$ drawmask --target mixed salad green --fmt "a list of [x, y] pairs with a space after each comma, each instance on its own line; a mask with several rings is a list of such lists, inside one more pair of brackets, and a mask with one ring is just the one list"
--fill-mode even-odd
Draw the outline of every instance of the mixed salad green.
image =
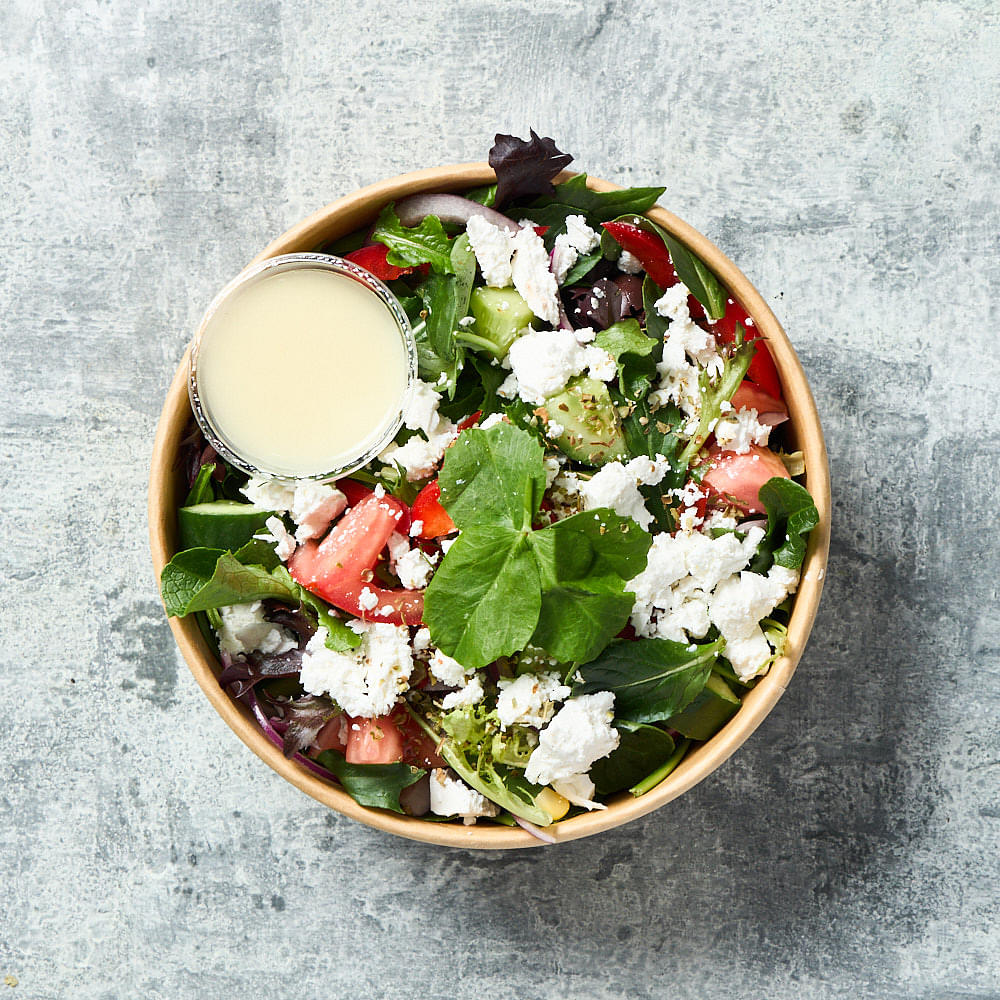
[[807, 537], [819, 517], [808, 492], [792, 478], [803, 471], [802, 455], [781, 452], [777, 436], [788, 415], [776, 366], [750, 318], [701, 260], [645, 215], [664, 188], [592, 192], [583, 173], [552, 183], [572, 159], [533, 131], [529, 140], [499, 135], [489, 157], [497, 183], [460, 194], [416, 195], [385, 206], [375, 224], [318, 250], [355, 261], [389, 285], [411, 320], [418, 344], [419, 380], [396, 439], [378, 459], [337, 483], [248, 479], [219, 458], [195, 431], [184, 445], [190, 491], [177, 516], [181, 548], [162, 572], [162, 592], [169, 615], [196, 615], [221, 660], [220, 684], [250, 706], [266, 734], [305, 766], [337, 782], [362, 805], [437, 819], [518, 823], [545, 839], [544, 828], [628, 790], [639, 796], [665, 778], [693, 744], [711, 738], [739, 709], [742, 696], [780, 655]]

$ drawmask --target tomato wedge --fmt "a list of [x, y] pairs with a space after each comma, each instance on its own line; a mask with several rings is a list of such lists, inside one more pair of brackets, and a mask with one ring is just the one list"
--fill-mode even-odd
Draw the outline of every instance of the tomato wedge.
[[603, 222], [602, 226], [620, 246], [638, 259], [646, 272], [654, 282], [662, 288], [667, 288], [677, 283], [678, 279], [665, 244], [659, 236], [629, 223], [619, 222]]
[[426, 485], [415, 498], [412, 508], [412, 521], [423, 523], [419, 538], [427, 539], [433, 539], [450, 533], [457, 530], [453, 520], [439, 501], [441, 491], [438, 481], [434, 480]]
[[761, 486], [771, 478], [791, 478], [779, 456], [768, 448], [753, 445], [747, 453], [724, 452], [715, 445], [709, 451], [710, 468], [701, 481], [713, 496], [720, 496], [749, 513], [765, 513], [765, 508], [758, 498]]
[[[374, 580], [371, 573], [391, 534], [398, 529], [408, 513], [405, 504], [391, 496], [377, 497], [371, 494], [352, 507], [340, 520], [321, 543], [310, 542], [300, 546], [287, 563], [292, 577], [305, 588], [343, 611], [375, 621], [414, 626], [421, 624], [423, 607], [423, 591], [382, 588]], [[361, 605], [361, 593], [366, 590], [378, 600], [372, 609]], [[386, 608], [392, 608], [387, 614], [379, 613]]]
[[374, 718], [348, 717], [348, 732], [345, 758], [348, 763], [357, 764], [386, 764], [402, 761], [404, 754], [404, 737], [393, 718], [389, 715]]
[[[337, 488], [346, 495], [348, 507], [354, 507], [367, 497], [372, 496], [373, 492], [372, 488], [360, 482], [350, 479], [343, 479], [336, 482]], [[410, 524], [410, 516], [409, 509], [404, 507], [404, 513], [398, 523], [396, 530], [402, 534], [407, 534]]]
[[749, 408], [756, 409], [758, 414], [758, 422], [763, 425], [774, 427], [788, 420], [788, 412], [784, 403], [770, 395], [757, 385], [748, 380], [744, 380], [737, 389], [732, 398], [731, 402], [734, 410]]

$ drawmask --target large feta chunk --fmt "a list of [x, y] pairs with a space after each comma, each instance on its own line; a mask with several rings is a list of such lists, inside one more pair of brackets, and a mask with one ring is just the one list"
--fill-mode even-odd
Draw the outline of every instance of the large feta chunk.
[[643, 529], [647, 529], [653, 517], [646, 509], [643, 496], [638, 490], [639, 485], [654, 485], [660, 482], [670, 468], [668, 460], [662, 456], [657, 456], [656, 460], [641, 457], [631, 460], [627, 465], [620, 462], [611, 462], [602, 467], [589, 481], [580, 481], [579, 490], [584, 502], [584, 509], [610, 508], [620, 516], [633, 518]]
[[332, 485], [311, 480], [303, 480], [296, 483], [290, 512], [292, 518], [298, 526], [294, 538], [300, 544], [324, 533], [333, 521], [346, 509], [347, 501], [345, 494]]
[[537, 405], [544, 403], [547, 398], [563, 389], [570, 378], [583, 371], [587, 364], [587, 356], [571, 330], [547, 330], [526, 332], [511, 345], [508, 355], [518, 393], [525, 402]]
[[551, 263], [551, 268], [558, 284], [562, 284], [569, 272], [581, 255], [590, 253], [600, 243], [600, 237], [587, 223], [583, 215], [573, 215], [566, 218], [566, 232], [558, 236], [554, 242]]
[[440, 418], [438, 412], [441, 395], [429, 384], [418, 379], [414, 383], [403, 416], [404, 425], [411, 430], [418, 430], [429, 436], [438, 430]]
[[740, 454], [749, 453], [751, 445], [767, 445], [771, 426], [759, 424], [758, 411], [753, 408], [744, 408], [737, 411], [725, 414], [717, 422], [714, 429], [716, 441], [722, 451], [730, 451]]
[[327, 628], [319, 628], [308, 644], [304, 653], [299, 682], [309, 694], [328, 695], [349, 715], [370, 718], [387, 714], [395, 704], [401, 692], [406, 690], [413, 663], [408, 631], [405, 627], [384, 623], [357, 622], [351, 624], [363, 637], [358, 648], [341, 653], [326, 647]]
[[538, 745], [530, 756], [525, 772], [526, 780], [545, 786], [553, 781], [588, 772], [594, 762], [610, 754], [619, 744], [619, 734], [612, 724], [613, 717], [614, 695], [608, 691], [568, 699], [540, 734]]
[[430, 776], [430, 808], [433, 813], [440, 816], [461, 816], [467, 825], [474, 823], [477, 817], [492, 817], [498, 814], [498, 807], [479, 792], [471, 788], [459, 779], [451, 777], [445, 768], [434, 768]]
[[288, 632], [265, 619], [261, 600], [255, 602], [221, 607], [219, 611], [222, 623], [217, 633], [220, 650], [234, 656], [257, 651], [267, 654], [282, 654], [298, 645]]
[[501, 679], [498, 684], [499, 690], [497, 713], [501, 726], [504, 730], [513, 725], [525, 725], [540, 728], [551, 718], [555, 710], [554, 702], [566, 700], [571, 690], [563, 684], [559, 674], [552, 672], [543, 672], [536, 674], [523, 674], [513, 679]]
[[520, 230], [511, 241], [514, 251], [511, 267], [512, 280], [515, 288], [535, 315], [553, 326], [559, 322], [560, 304], [556, 279], [549, 267], [549, 257], [542, 240], [529, 226]]
[[512, 282], [511, 258], [514, 251], [510, 234], [489, 222], [483, 216], [475, 215], [469, 219], [466, 228], [468, 237], [486, 284], [492, 287], [501, 288], [509, 286]]

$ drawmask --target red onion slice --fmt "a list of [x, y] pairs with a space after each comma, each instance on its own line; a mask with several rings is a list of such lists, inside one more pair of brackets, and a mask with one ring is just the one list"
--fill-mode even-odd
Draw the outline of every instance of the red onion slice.
[[443, 222], [465, 225], [472, 216], [480, 216], [499, 228], [515, 233], [521, 228], [517, 223], [495, 210], [457, 195], [447, 194], [418, 194], [401, 199], [395, 203], [395, 210], [402, 225], [409, 227], [417, 226], [427, 215], [435, 215]]
[[544, 843], [549, 844], [554, 844], [558, 843], [555, 837], [536, 826], [514, 815], [515, 822], [533, 836]]
[[[252, 688], [248, 693], [247, 700], [254, 715], [263, 732], [279, 749], [283, 749], [283, 740], [263, 711]], [[310, 771], [328, 780], [335, 780], [335, 776], [325, 769], [300, 753], [295, 753], [292, 758]]]

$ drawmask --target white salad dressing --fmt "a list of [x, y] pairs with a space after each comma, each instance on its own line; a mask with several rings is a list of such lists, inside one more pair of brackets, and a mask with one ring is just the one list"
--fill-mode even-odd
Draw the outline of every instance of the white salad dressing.
[[410, 366], [405, 337], [393, 313], [374, 291], [347, 275], [322, 267], [301, 264], [267, 271], [235, 287], [210, 314], [200, 333], [195, 371], [200, 406], [213, 431], [234, 454], [256, 468], [276, 476], [300, 478], [321, 475], [344, 468], [382, 442], [399, 421], [408, 386]]

